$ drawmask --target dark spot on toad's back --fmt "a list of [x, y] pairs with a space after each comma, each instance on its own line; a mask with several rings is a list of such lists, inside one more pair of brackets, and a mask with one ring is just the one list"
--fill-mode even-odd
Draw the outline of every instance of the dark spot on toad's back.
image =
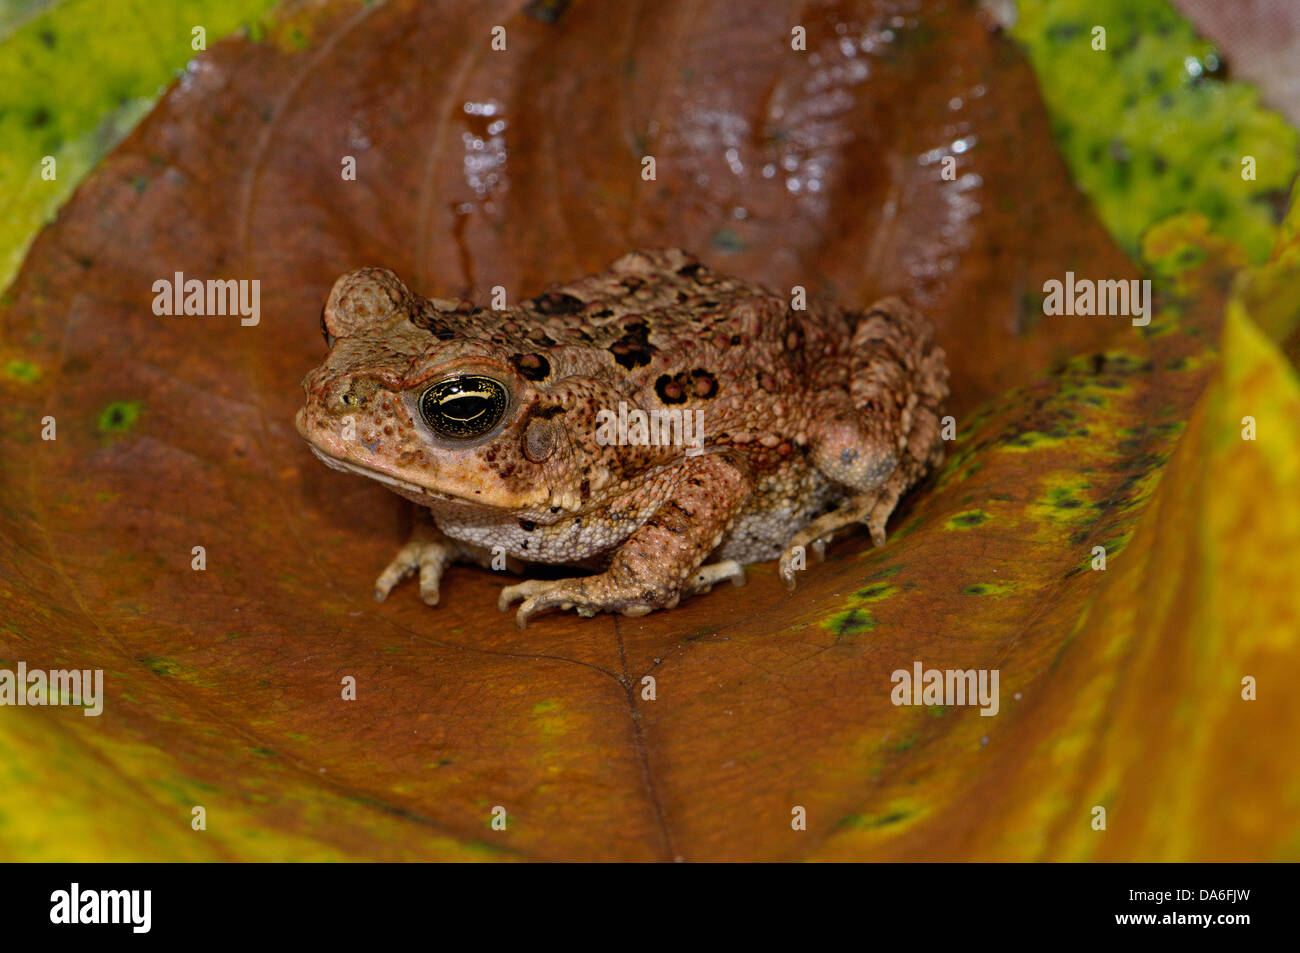
[[411, 323], [435, 336], [438, 340], [445, 341], [455, 339], [456, 331], [446, 322], [445, 318], [430, 307], [408, 317]]
[[584, 303], [575, 296], [563, 292], [549, 291], [532, 300], [534, 307], [544, 315], [570, 315], [579, 313], [584, 309]]
[[542, 355], [533, 352], [533, 354], [515, 355], [511, 356], [511, 362], [522, 377], [530, 381], [536, 382], [544, 380], [551, 374], [550, 362]]
[[650, 361], [654, 349], [648, 342], [649, 328], [643, 320], [639, 319], [626, 325], [624, 335], [610, 345], [609, 349], [617, 364], [629, 369], [647, 365]]

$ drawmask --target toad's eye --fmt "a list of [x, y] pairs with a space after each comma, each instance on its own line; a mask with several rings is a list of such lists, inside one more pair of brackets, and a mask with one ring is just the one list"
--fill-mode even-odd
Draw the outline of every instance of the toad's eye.
[[447, 379], [430, 386], [419, 398], [420, 411], [425, 421], [433, 431], [444, 438], [466, 440], [481, 436], [492, 430], [501, 420], [505, 414], [508, 402], [508, 391], [502, 384], [491, 378], [475, 375], [466, 375]]

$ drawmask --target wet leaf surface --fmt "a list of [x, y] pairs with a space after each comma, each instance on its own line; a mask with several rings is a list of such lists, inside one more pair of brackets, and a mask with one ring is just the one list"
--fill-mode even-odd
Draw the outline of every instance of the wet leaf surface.
[[[1169, 607], [1224, 564], [1233, 510], [1199, 521], [1219, 472], [1293, 487], [1294, 456], [1253, 463], [1221, 445], [1236, 408], [1230, 384], [1192, 413], [1218, 362], [1214, 349], [1231, 275], [1245, 256], [1192, 216], [1161, 226], [1146, 252], [1163, 272], [1159, 318], [1141, 332], [1122, 318], [1042, 318], [1040, 287], [1065, 272], [1117, 279], [1138, 276], [1069, 179], [1026, 61], [977, 15], [944, 6], [834, 3], [803, 14], [809, 50], [796, 54], [781, 4], [763, 5], [740, 24], [727, 4], [569, 5], [551, 23], [522, 4], [296, 5], [257, 42], [233, 38], [211, 49], [95, 172], [36, 243], [0, 314], [0, 600], [0, 665], [104, 668], [108, 701], [99, 719], [68, 709], [6, 709], [0, 733], [0, 846], [28, 858], [670, 858], [1296, 856], [1291, 771], [1275, 766], [1246, 823], [1188, 833], [1211, 796], [1230, 801], [1254, 781], [1216, 768], [1240, 742], [1266, 760], [1297, 726], [1277, 687], [1234, 721], [1238, 668], [1293, 668], [1295, 630], [1231, 647], [1235, 624], [1274, 634], [1293, 603], [1259, 620], [1235, 616], [1247, 597], [1228, 586], [1203, 611], [1218, 681], [1185, 657], [1198, 606]], [[425, 294], [529, 296], [643, 245], [683, 245], [724, 271], [858, 305], [900, 292], [932, 314], [951, 359], [959, 438], [944, 469], [904, 505], [879, 551], [862, 536], [843, 539], [787, 593], [770, 565], [752, 567], [747, 589], [724, 588], [643, 619], [540, 617], [522, 634], [495, 607], [499, 576], [456, 567], [431, 611], [407, 584], [381, 606], [369, 601], [373, 579], [406, 535], [407, 505], [378, 486], [322, 468], [292, 429], [303, 374], [322, 356], [318, 312], [333, 278], [356, 265], [384, 264]], [[889, 674], [918, 660], [935, 668], [999, 668], [1001, 711], [894, 707]], [[175, 274], [260, 280], [261, 320], [154, 316], [152, 283]], [[1278, 441], [1293, 379], [1243, 316], [1227, 337], [1240, 356], [1222, 373], [1269, 377], [1265, 411]], [[1195, 740], [1195, 768], [1149, 757], [1140, 744], [1182, 745]], [[1146, 686], [1178, 719], [1149, 735]], [[1291, 510], [1271, 523], [1252, 510], [1249, 524], [1284, 536], [1295, 527]], [[1092, 804], [1117, 805], [1107, 834], [1088, 830]], [[1196, 536], [1173, 557], [1158, 544], [1170, 526]], [[1217, 447], [1225, 468], [1208, 471], [1195, 446]], [[191, 806], [207, 807], [208, 831], [190, 831]], [[489, 49], [494, 24], [507, 26], [508, 50]], [[640, 180], [644, 153], [657, 157], [657, 181]], [[791, 831], [793, 806], [808, 809], [808, 831]], [[357, 701], [339, 700], [344, 676], [357, 678]], [[1093, 546], [1106, 546], [1108, 570], [1090, 569]], [[509, 812], [505, 833], [488, 826], [495, 805]], [[357, 181], [339, 177], [347, 155], [357, 157]], [[206, 571], [191, 570], [192, 547], [205, 547]], [[57, 441], [39, 438], [44, 417], [57, 421]], [[949, 153], [958, 179], [939, 178]]]

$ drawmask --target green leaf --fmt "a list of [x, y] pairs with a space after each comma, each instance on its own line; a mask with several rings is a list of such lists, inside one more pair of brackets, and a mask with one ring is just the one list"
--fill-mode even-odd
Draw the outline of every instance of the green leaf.
[[[193, 62], [192, 28], [203, 26], [208, 44], [241, 27], [247, 28], [274, 5], [272, 0], [114, 0], [65, 0], [53, 3], [6, 3], [0, 10], [0, 288], [7, 287], [34, 233], [48, 221], [98, 159], [114, 147], [152, 107], [167, 86]], [[54, 158], [54, 179], [43, 178], [44, 157]]]
[[[1243, 248], [1252, 262], [1260, 263], [1268, 256], [1297, 168], [1297, 134], [1280, 115], [1260, 105], [1258, 91], [1247, 83], [1219, 80], [1218, 52], [1163, 0], [1020, 0], [1012, 35], [1023, 44], [1033, 64], [1052, 114], [1056, 140], [1078, 183], [1122, 245], [1136, 256], [1143, 231], [1151, 224], [1177, 212], [1195, 210], [1207, 215], [1215, 232]], [[1253, 159], [1254, 180], [1243, 179], [1244, 158]], [[1105, 50], [1093, 49], [1097, 28], [1105, 30]]]

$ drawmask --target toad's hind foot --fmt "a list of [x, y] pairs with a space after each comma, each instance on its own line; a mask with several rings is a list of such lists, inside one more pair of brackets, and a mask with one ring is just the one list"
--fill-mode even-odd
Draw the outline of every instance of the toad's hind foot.
[[498, 600], [498, 610], [504, 612], [516, 601], [525, 601], [535, 596], [540, 595], [556, 587], [566, 580], [526, 580], [519, 583], [505, 586], [501, 590]]
[[729, 580], [738, 588], [746, 585], [746, 576], [743, 566], [735, 560], [726, 560], [701, 567], [684, 587], [683, 594], [696, 595], [709, 593], [714, 585]]
[[518, 627], [524, 629], [530, 617], [548, 609], [575, 610], [579, 616], [590, 617], [601, 611], [616, 612], [629, 617], [643, 616], [657, 608], [673, 608], [684, 596], [708, 593], [715, 584], [730, 580], [735, 586], [743, 586], [746, 580], [743, 567], [733, 559], [701, 567], [681, 585], [677, 594], [639, 587], [608, 573], [556, 580], [527, 580], [502, 588], [497, 607], [506, 612], [515, 601], [522, 601], [515, 617]]
[[522, 630], [533, 615], [549, 609], [574, 610], [582, 617], [591, 617], [601, 611], [617, 612], [630, 617], [642, 616], [659, 607], [674, 607], [677, 602], [676, 596], [664, 602], [652, 599], [645, 601], [623, 587], [615, 585], [608, 574], [598, 574], [593, 576], [551, 580], [528, 580], [502, 588], [497, 607], [506, 612], [513, 602], [523, 600], [516, 613], [516, 626]]
[[819, 560], [824, 557], [825, 543], [839, 530], [858, 524], [866, 524], [874, 546], [883, 546], [886, 540], [886, 525], [902, 494], [909, 484], [909, 478], [900, 475], [887, 481], [879, 490], [854, 496], [845, 501], [840, 507], [818, 518], [792, 537], [779, 562], [779, 574], [791, 590], [795, 587], [796, 562], [799, 552], [811, 548], [813, 553]]
[[745, 584], [744, 568], [733, 559], [700, 568], [682, 584], [677, 594], [631, 585], [609, 573], [557, 580], [528, 580], [502, 588], [498, 602], [499, 609], [506, 612], [515, 601], [522, 601], [516, 615], [517, 626], [523, 629], [531, 616], [548, 609], [575, 610], [580, 616], [591, 617], [601, 611], [617, 612], [629, 617], [639, 617], [659, 608], [674, 608], [683, 596], [707, 593], [717, 583], [729, 580], [738, 587]]
[[[779, 562], [779, 574], [790, 590], [795, 588], [795, 572], [806, 567], [806, 562], [801, 566], [795, 565], [800, 561], [800, 555], [810, 550], [818, 561], [824, 558], [826, 542], [839, 530], [867, 520], [877, 504], [877, 493], [868, 493], [850, 498], [836, 509], [818, 518], [792, 537]], [[884, 544], [884, 524], [882, 520], [878, 530], [872, 525], [871, 532], [873, 541], [877, 547]]]

